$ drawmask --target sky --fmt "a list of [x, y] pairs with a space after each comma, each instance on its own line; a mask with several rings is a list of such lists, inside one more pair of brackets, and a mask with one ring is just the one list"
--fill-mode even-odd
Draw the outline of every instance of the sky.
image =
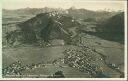
[[66, 9], [71, 7], [73, 6], [77, 8], [83, 8], [91, 10], [101, 10], [108, 9], [117, 11], [118, 10], [123, 10], [124, 8], [124, 0], [112, 0], [114, 1], [108, 0], [110, 1], [106, 0], [108, 1], [104, 0], [98, 0], [100, 1], [94, 0], [93, 1], [91, 0], [86, 1], [88, 0], [3, 0], [2, 7], [5, 9], [13, 9], [28, 8], [26, 7], [33, 8], [42, 8], [47, 7], [54, 8], [58, 8], [58, 7]]

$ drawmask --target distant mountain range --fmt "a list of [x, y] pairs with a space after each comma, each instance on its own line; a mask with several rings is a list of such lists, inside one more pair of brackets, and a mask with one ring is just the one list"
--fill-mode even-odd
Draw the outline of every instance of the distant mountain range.
[[60, 13], [67, 13], [74, 18], [78, 19], [82, 19], [95, 18], [95, 20], [99, 21], [103, 21], [102, 20], [110, 17], [120, 12], [116, 12], [112, 11], [114, 12], [102, 11], [93, 11], [85, 9], [76, 9], [68, 8], [70, 9], [55, 8], [50, 8], [46, 7], [44, 8], [26, 8], [14, 10], [9, 10], [5, 9], [1, 10], [3, 11], [3, 15], [9, 13], [7, 14], [12, 13], [17, 14], [21, 15], [19, 14], [24, 15], [36, 15], [40, 13], [44, 13], [49, 12], [56, 11]]

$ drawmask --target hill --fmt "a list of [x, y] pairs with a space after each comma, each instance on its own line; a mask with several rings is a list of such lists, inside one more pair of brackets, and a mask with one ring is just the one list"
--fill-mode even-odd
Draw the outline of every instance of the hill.
[[50, 12], [46, 13], [43, 13], [39, 14], [32, 18], [26, 21], [22, 22], [18, 24], [16, 25], [18, 25], [18, 29], [14, 31], [11, 32], [13, 33], [8, 33], [8, 36], [6, 36], [9, 41], [11, 39], [8, 39], [8, 37], [13, 36], [13, 40], [11, 41], [14, 41], [19, 40], [20, 42], [27, 43], [37, 43], [39, 41], [49, 42], [49, 40], [56, 39], [61, 39], [66, 41], [66, 42], [70, 40], [70, 37], [74, 34], [70, 33], [73, 32], [69, 29], [75, 27], [76, 27], [80, 24], [71, 17], [67, 14], [61, 14], [57, 12]]
[[112, 17], [99, 25], [99, 28], [97, 28], [97, 32], [101, 33], [103, 33], [97, 36], [100, 36], [102, 38], [109, 40], [110, 40], [122, 43], [124, 42], [124, 13], [122, 13], [124, 12], [120, 13]]

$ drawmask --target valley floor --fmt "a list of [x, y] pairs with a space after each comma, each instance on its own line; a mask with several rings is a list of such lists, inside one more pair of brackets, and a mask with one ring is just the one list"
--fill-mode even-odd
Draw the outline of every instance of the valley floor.
[[[95, 54], [102, 54], [108, 58], [104, 59], [101, 61], [101, 66], [103, 66], [103, 70], [106, 75], [109, 75], [109, 77], [116, 78], [118, 78], [123, 75], [124, 69], [124, 45], [120, 44], [120, 43], [104, 40], [97, 37], [86, 34], [87, 35], [82, 36], [82, 43], [76, 46], [74, 45], [53, 46], [48, 47], [44, 47], [28, 46], [23, 46], [15, 47], [3, 48], [2, 60], [3, 64], [3, 69], [7, 68], [8, 67], [12, 64], [18, 61], [20, 61], [23, 67], [24, 66], [35, 64], [39, 64], [38, 67], [34, 66], [31, 69], [29, 68], [25, 70], [23, 70], [21, 74], [17, 76], [11, 75], [8, 72], [8, 75], [4, 75], [2, 76], [6, 78], [9, 77], [11, 78], [16, 77], [32, 77], [45, 78], [51, 75], [52, 75], [58, 71], [62, 71], [65, 77], [68, 78], [88, 78], [95, 77], [90, 74], [91, 73], [79, 71], [78, 69], [71, 67], [67, 64], [63, 63], [60, 59], [60, 61], [56, 60], [59, 59], [64, 58], [64, 54], [63, 52], [68, 49], [77, 50], [81, 49], [82, 46], [85, 46], [96, 50], [94, 51], [99, 52]], [[107, 66], [104, 62], [103, 64], [103, 60], [106, 60], [104, 61], [108, 64]], [[117, 66], [118, 68], [119, 69], [115, 69], [114, 66]], [[108, 66], [111, 64], [112, 64], [112, 66]], [[95, 55], [97, 56], [99, 55]]]

